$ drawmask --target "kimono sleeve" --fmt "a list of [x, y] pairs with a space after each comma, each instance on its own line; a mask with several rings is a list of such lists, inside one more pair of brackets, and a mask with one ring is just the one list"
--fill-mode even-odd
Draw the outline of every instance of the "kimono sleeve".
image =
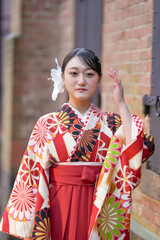
[[[142, 163], [144, 163], [154, 152], [155, 148], [154, 139], [150, 134], [144, 133], [143, 136], [143, 146]], [[114, 135], [119, 128], [121, 127], [122, 123], [122, 121], [120, 115], [116, 113], [108, 113], [107, 116], [107, 122], [108, 126]], [[137, 140], [137, 137], [140, 133], [140, 131], [143, 131], [143, 125], [141, 120], [137, 115], [133, 114], [132, 117], [132, 144], [136, 138]]]
[[[50, 236], [49, 204], [49, 171], [50, 161], [48, 155], [48, 145], [52, 138], [52, 133], [48, 130], [46, 122], [47, 114], [38, 120], [33, 130], [30, 138], [19, 169], [12, 191], [1, 222], [0, 229], [1, 231], [6, 233], [17, 237], [23, 239], [35, 239], [36, 235], [41, 233], [46, 234]], [[50, 239], [49, 237], [46, 239]]]
[[132, 141], [121, 153], [120, 159], [120, 163], [117, 167], [117, 174], [115, 178], [116, 186], [120, 189], [125, 192], [129, 192], [134, 189], [139, 185], [141, 178], [141, 167], [144, 162], [153, 154], [154, 150], [154, 141], [153, 137], [148, 134], [144, 134], [143, 131], [143, 125], [142, 121], [138, 116], [134, 115], [132, 117]]

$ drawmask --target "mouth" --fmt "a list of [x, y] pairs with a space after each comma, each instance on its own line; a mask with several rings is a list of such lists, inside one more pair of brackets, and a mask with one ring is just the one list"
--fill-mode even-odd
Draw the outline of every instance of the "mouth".
[[78, 88], [75, 90], [80, 91], [87, 91], [87, 89], [83, 88]]

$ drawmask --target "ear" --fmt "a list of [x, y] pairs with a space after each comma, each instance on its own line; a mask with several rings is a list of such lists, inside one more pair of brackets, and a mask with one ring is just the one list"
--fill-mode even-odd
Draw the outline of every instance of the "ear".
[[99, 84], [102, 78], [102, 76], [99, 76]]
[[61, 77], [64, 84], [65, 82], [65, 80], [64, 73], [61, 73]]

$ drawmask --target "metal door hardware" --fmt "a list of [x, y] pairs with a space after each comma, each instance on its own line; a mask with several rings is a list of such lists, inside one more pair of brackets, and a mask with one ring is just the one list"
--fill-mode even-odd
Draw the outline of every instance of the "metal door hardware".
[[143, 98], [143, 112], [145, 115], [146, 117], [147, 113], [150, 117], [150, 109], [151, 107], [155, 107], [155, 113], [158, 118], [160, 115], [160, 96], [152, 96], [144, 95]]

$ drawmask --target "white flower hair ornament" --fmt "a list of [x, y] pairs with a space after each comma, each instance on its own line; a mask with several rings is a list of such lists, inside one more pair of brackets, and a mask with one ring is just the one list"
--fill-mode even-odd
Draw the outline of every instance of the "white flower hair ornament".
[[57, 65], [57, 69], [51, 69], [51, 78], [48, 78], [48, 80], [52, 80], [54, 83], [54, 85], [52, 95], [52, 100], [54, 101], [56, 100], [59, 93], [63, 93], [64, 91], [64, 84], [62, 80], [61, 73], [61, 67], [59, 66], [57, 58], [55, 58], [55, 61]]

